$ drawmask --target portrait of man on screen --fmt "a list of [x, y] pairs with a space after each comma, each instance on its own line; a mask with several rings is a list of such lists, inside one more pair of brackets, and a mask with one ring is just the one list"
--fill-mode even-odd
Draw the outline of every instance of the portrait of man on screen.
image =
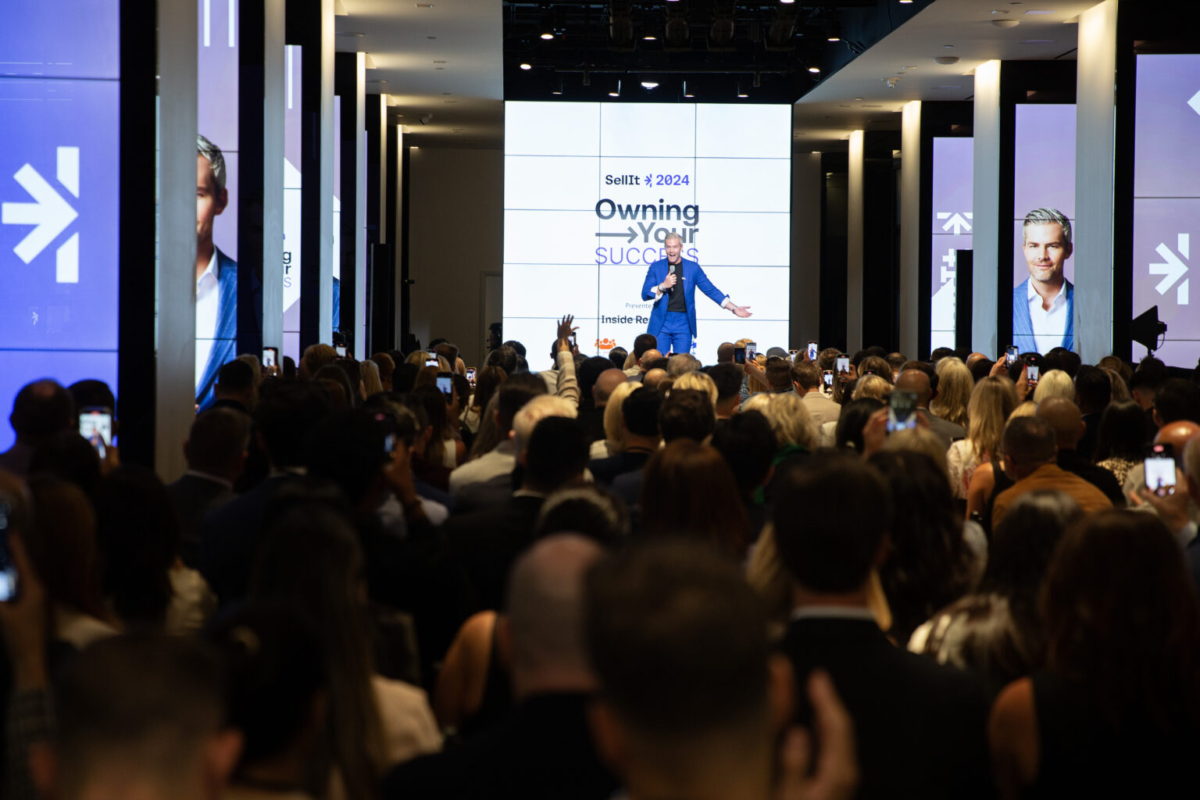
[[237, 318], [237, 262], [215, 246], [213, 239], [214, 220], [226, 210], [229, 198], [226, 186], [226, 163], [221, 149], [202, 135], [197, 135], [197, 230], [196, 287], [196, 402], [200, 411], [208, 407], [215, 401], [215, 383], [219, 367], [236, 356]]
[[1023, 223], [1022, 248], [1029, 276], [1013, 290], [1013, 342], [1021, 352], [1047, 352], [1057, 346], [1074, 350], [1073, 319], [1073, 285], [1065, 278], [1064, 267], [1073, 252], [1071, 222], [1060, 210], [1052, 208], [1039, 208], [1028, 212]]

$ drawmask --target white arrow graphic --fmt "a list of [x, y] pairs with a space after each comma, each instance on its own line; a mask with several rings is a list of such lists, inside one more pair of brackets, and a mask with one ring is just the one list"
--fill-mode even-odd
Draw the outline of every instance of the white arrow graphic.
[[[1155, 250], [1164, 261], [1151, 263], [1149, 267], [1149, 274], [1165, 276], [1155, 287], [1157, 292], [1162, 295], [1168, 291], [1188, 272], [1188, 268], [1179, 257], [1164, 243], [1160, 243]], [[1190, 235], [1180, 233], [1178, 237], [1178, 249], [1184, 258], [1190, 258]], [[1178, 304], [1183, 305], [1188, 305], [1188, 281], [1184, 281], [1178, 291]]]
[[1198, 114], [1200, 114], [1200, 90], [1188, 101], [1188, 105]]
[[13, 250], [27, 265], [39, 254], [79, 215], [48, 182], [30, 164], [24, 164], [13, 177], [35, 199], [35, 203], [3, 203], [0, 207], [0, 223], [36, 226]]
[[974, 215], [970, 212], [966, 212], [965, 217], [957, 213], [943, 212], [938, 212], [937, 216], [939, 220], [948, 220], [941, 228], [945, 231], [949, 231], [952, 227], [954, 235], [960, 235], [963, 230], [971, 231], [972, 227], [967, 221], [967, 219], [972, 219]]

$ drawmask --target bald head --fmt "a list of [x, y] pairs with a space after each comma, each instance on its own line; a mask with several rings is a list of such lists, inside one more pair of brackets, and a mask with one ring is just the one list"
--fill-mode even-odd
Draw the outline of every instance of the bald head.
[[726, 342], [719, 345], [717, 352], [717, 364], [734, 363], [734, 351], [735, 347], [732, 343]]
[[603, 371], [598, 377], [592, 391], [594, 401], [597, 408], [605, 406], [613, 391], [623, 383], [627, 381], [627, 377], [622, 370], [614, 368]]
[[541, 692], [590, 689], [593, 682], [584, 641], [583, 621], [584, 579], [587, 572], [603, 555], [603, 550], [593, 541], [577, 535], [558, 535], [545, 538], [536, 544], [517, 561], [510, 574], [507, 602], [514, 688], [520, 698]]
[[1190, 421], [1176, 421], [1165, 425], [1160, 429], [1154, 440], [1155, 443], [1171, 444], [1178, 460], [1183, 456], [1185, 448], [1189, 440], [1200, 434], [1200, 425]]
[[644, 352], [639, 361], [639, 366], [644, 368], [644, 365], [650, 364], [657, 360], [662, 358], [662, 353], [656, 349], [652, 348]]
[[974, 352], [967, 357], [966, 365], [970, 370], [977, 362], [987, 359], [986, 355], [978, 352]]
[[1039, 402], [1035, 416], [1046, 420], [1054, 430], [1058, 450], [1074, 450], [1084, 432], [1084, 425], [1080, 409], [1071, 401], [1061, 397], [1048, 397]]
[[900, 373], [896, 380], [896, 390], [911, 392], [916, 395], [918, 407], [927, 407], [930, 401], [932, 393], [929, 377], [924, 371], [917, 369], [909, 369]]
[[653, 389], [657, 389], [659, 385], [667, 376], [667, 371], [660, 368], [657, 368], [647, 371], [643, 379], [643, 384], [646, 388]]

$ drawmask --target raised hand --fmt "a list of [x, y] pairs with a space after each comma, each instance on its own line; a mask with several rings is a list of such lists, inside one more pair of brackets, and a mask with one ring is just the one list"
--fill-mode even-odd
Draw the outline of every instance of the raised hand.
[[735, 315], [740, 318], [748, 318], [752, 316], [749, 306], [735, 306], [731, 309]]

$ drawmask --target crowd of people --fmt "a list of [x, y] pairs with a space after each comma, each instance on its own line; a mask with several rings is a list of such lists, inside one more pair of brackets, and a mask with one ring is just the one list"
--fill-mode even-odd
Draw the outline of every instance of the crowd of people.
[[[778, 346], [744, 360], [746, 340], [722, 344], [709, 366], [692, 354], [663, 354], [648, 334], [601, 357], [577, 353], [569, 316], [547, 331], [551, 369], [531, 373], [523, 343], [498, 341], [471, 371], [451, 341], [356, 361], [318, 344], [278, 372], [245, 355], [220, 369], [214, 407], [197, 415], [183, 447], [189, 470], [170, 482], [119, 457], [120, 406], [104, 383], [34, 381], [16, 395], [10, 418], [17, 442], [0, 456], [0, 613], [4, 799], [549, 798], [660, 800], [801, 800], [1146, 795], [1185, 785], [1200, 738], [1200, 381], [1147, 356], [1135, 368], [1112, 355], [1091, 366], [1066, 349], [1008, 357], [938, 349], [927, 362], [871, 346], [840, 365], [837, 349], [792, 354]], [[113, 439], [101, 448], [79, 434], [77, 409], [114, 408]], [[1143, 460], [1152, 447], [1175, 464], [1174, 492], [1148, 485]], [[894, 431], [894, 396], [914, 405], [913, 424]]]

